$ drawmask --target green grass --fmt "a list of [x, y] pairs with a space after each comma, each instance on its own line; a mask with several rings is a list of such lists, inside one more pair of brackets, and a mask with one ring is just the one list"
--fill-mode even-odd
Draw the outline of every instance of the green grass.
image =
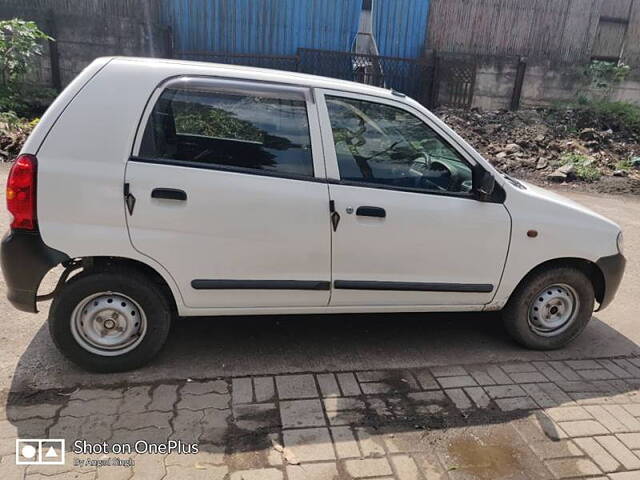
[[574, 166], [575, 170], [575, 174], [577, 178], [587, 182], [593, 182], [598, 180], [601, 176], [600, 172], [595, 164], [588, 156], [577, 153], [567, 153], [561, 157], [561, 164], [564, 165], [570, 164]]

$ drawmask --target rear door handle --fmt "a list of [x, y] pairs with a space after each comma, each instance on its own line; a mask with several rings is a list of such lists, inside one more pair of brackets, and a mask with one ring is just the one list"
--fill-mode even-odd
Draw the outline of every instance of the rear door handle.
[[153, 198], [174, 200], [185, 201], [187, 200], [187, 195], [185, 191], [180, 189], [166, 188], [156, 188], [152, 190], [151, 197]]
[[360, 216], [364, 216], [382, 218], [386, 218], [386, 212], [384, 208], [372, 206], [359, 206], [356, 211], [356, 215]]

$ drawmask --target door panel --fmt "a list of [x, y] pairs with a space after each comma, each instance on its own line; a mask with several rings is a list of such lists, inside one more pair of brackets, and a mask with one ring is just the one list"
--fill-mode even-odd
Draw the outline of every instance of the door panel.
[[[137, 200], [132, 214], [128, 219], [131, 240], [135, 248], [162, 264], [176, 280], [187, 307], [321, 306], [328, 304], [330, 273], [330, 229], [328, 217], [328, 193], [326, 184], [265, 176], [129, 161], [127, 167], [127, 181]], [[303, 284], [304, 290], [293, 284], [268, 284], [231, 284], [202, 288], [195, 280], [294, 281], [324, 282], [324, 284]], [[159, 187], [185, 191], [186, 201], [153, 197], [151, 192]]]
[[325, 91], [319, 97], [322, 130], [328, 175], [338, 177], [330, 184], [330, 196], [340, 220], [332, 235], [332, 269], [333, 287], [330, 305], [480, 305], [490, 302], [499, 284], [510, 240], [510, 218], [503, 204], [477, 201], [473, 193], [473, 168], [467, 158], [412, 108], [398, 101]]
[[128, 186], [127, 217], [131, 240], [135, 248], [164, 266], [176, 280], [186, 306], [200, 308], [326, 306], [330, 295], [330, 238], [328, 186], [324, 181], [324, 165], [315, 108], [306, 89], [261, 83], [193, 77], [170, 80], [152, 96], [143, 135], [137, 142], [137, 155], [128, 161], [125, 181]]
[[[509, 217], [503, 205], [460, 198], [344, 185], [330, 185], [330, 194], [342, 219], [333, 235], [333, 278], [338, 287], [342, 281], [392, 282], [396, 285], [369, 286], [365, 284], [359, 288], [334, 288], [330, 305], [479, 305], [489, 302], [493, 296], [500, 280], [509, 242]], [[386, 213], [385, 217], [358, 216], [355, 212], [362, 205], [382, 207]]]

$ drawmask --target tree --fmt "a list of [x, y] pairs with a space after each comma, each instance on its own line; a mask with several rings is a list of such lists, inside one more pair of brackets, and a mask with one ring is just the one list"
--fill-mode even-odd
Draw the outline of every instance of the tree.
[[14, 93], [26, 73], [33, 58], [42, 54], [41, 40], [54, 40], [40, 30], [35, 22], [18, 19], [0, 21], [0, 85], [5, 95]]

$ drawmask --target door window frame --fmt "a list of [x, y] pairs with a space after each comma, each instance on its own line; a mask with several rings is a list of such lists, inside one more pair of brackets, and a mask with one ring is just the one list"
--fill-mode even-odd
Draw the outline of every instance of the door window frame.
[[340, 176], [332, 128], [326, 101], [326, 96], [343, 98], [380, 104], [399, 109], [417, 118], [434, 131], [440, 139], [463, 159], [472, 171], [474, 188], [477, 168], [485, 168], [468, 152], [459, 146], [455, 140], [438, 125], [417, 109], [404, 102], [388, 98], [329, 89], [314, 89], [319, 117], [320, 130], [324, 147], [327, 181], [331, 183], [366, 188], [370, 188], [455, 197], [478, 200], [473, 188], [470, 192], [457, 192], [441, 191], [419, 188], [404, 187], [350, 180], [343, 180]]
[[[315, 96], [310, 87], [220, 77], [193, 75], [180, 75], [166, 79], [156, 87], [148, 100], [138, 125], [129, 160], [144, 163], [168, 165], [179, 167], [231, 172], [235, 173], [324, 183], [328, 180], [324, 157], [324, 151]], [[190, 87], [228, 94], [252, 95], [261, 94], [282, 95], [282, 99], [292, 95], [303, 98], [305, 102], [311, 147], [313, 176], [290, 174], [283, 172], [192, 162], [162, 158], [140, 157], [140, 152], [143, 138], [148, 123], [158, 100], [164, 91], [170, 88], [183, 88], [188, 90]]]

